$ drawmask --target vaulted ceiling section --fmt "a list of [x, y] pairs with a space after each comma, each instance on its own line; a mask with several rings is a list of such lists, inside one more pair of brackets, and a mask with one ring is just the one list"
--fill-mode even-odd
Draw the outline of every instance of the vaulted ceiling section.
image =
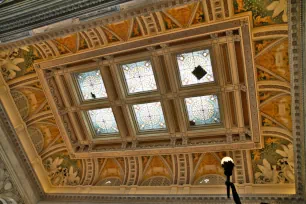
[[[122, 194], [142, 194], [146, 193], [167, 194], [216, 194], [225, 193], [223, 172], [220, 163], [223, 156], [231, 156], [236, 162], [233, 178], [241, 194], [268, 194], [295, 194], [295, 185], [291, 109], [291, 94], [288, 46], [287, 1], [257, 0], [200, 0], [188, 2], [182, 5], [169, 4], [129, 15], [119, 22], [107, 16], [93, 27], [56, 38], [36, 41], [27, 46], [0, 51], [1, 78], [0, 85], [9, 88], [1, 93], [1, 100], [5, 107], [43, 188], [47, 193]], [[205, 76], [199, 80], [191, 73], [199, 64]]]

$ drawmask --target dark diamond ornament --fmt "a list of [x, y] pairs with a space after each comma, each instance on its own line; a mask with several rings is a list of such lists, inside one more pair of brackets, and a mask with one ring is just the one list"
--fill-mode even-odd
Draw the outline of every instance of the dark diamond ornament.
[[193, 75], [199, 80], [203, 78], [207, 73], [200, 65], [196, 67], [195, 68], [192, 72]]

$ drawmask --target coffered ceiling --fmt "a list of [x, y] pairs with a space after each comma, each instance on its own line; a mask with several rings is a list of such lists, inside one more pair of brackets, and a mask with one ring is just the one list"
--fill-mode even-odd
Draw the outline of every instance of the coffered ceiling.
[[[195, 39], [173, 41], [167, 44], [156, 44], [145, 49], [135, 47], [132, 54], [127, 50], [123, 50], [118, 54], [99, 57], [93, 60], [57, 67], [59, 66], [39, 70], [40, 80], [48, 93], [49, 100], [58, 113], [57, 120], [68, 125], [61, 124], [66, 134], [65, 140], [71, 152], [88, 157], [89, 155], [111, 155], [115, 153], [119, 155], [136, 155], [140, 152], [148, 153], [157, 149], [161, 152], [168, 153], [175, 151], [186, 152], [207, 151], [217, 145], [225, 149], [233, 149], [232, 145], [237, 143], [248, 148], [252, 148], [260, 144], [257, 104], [257, 100], [248, 101], [247, 96], [256, 97], [255, 89], [248, 90], [248, 87], [255, 87], [255, 75], [252, 62], [244, 67], [245, 62], [239, 62], [245, 52], [251, 52], [250, 40], [242, 46], [240, 34], [238, 30], [230, 30], [202, 36]], [[200, 80], [192, 73], [199, 64], [204, 75]], [[248, 36], [248, 29], [240, 33]], [[195, 146], [188, 150], [187, 146]]]
[[[1, 84], [9, 89], [0, 96], [44, 191], [51, 194], [79, 193], [90, 194], [225, 194], [223, 173], [220, 162], [223, 156], [231, 156], [237, 162], [233, 177], [241, 194], [295, 194], [295, 180], [291, 110], [291, 94], [288, 46], [287, 6], [285, 1], [243, 0], [203, 0], [180, 2], [172, 1], [157, 3], [148, 8], [126, 8], [117, 19], [115, 14], [85, 25], [76, 32], [51, 39], [46, 35], [29, 40], [30, 44], [16, 49], [8, 49], [0, 52], [2, 73]], [[196, 69], [203, 77], [198, 79], [192, 72]], [[56, 30], [49, 35], [58, 35]], [[62, 28], [68, 33], [69, 28]]]

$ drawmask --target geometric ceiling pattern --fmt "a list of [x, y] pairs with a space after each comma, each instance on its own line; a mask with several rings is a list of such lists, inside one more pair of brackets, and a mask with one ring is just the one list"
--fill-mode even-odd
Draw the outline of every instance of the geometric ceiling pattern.
[[[164, 152], [171, 153], [175, 147], [176, 151], [194, 152], [194, 148], [186, 151], [185, 146], [194, 146], [200, 151], [209, 149], [208, 143], [224, 146], [223, 150], [234, 149], [233, 145], [239, 144], [241, 148], [253, 148], [261, 144], [261, 139], [258, 134], [260, 130], [258, 121], [259, 115], [257, 108], [258, 104], [256, 100], [248, 100], [247, 97], [256, 98], [256, 91], [248, 87], [255, 87], [256, 79], [252, 62], [244, 66], [239, 60], [243, 58], [243, 54], [252, 52], [248, 29], [240, 29], [231, 28], [225, 32], [216, 30], [214, 35], [205, 35], [198, 45], [202, 47], [195, 47], [193, 42], [175, 40], [178, 45], [173, 44], [152, 46], [150, 52], [144, 52], [134, 47], [134, 54], [124, 50], [118, 55], [100, 57], [101, 63], [84, 61], [77, 64], [71, 63], [69, 67], [61, 68], [55, 66], [38, 70], [39, 80], [43, 85], [49, 104], [57, 114], [55, 116], [58, 125], [64, 128], [63, 138], [68, 148], [68, 152], [78, 157], [106, 156], [115, 152], [119, 155], [135, 155], [135, 150], [149, 153], [159, 149]], [[196, 70], [202, 71], [201, 79], [196, 77]], [[251, 60], [250, 56], [243, 59], [245, 63]]]
[[[271, 193], [294, 194], [295, 186], [291, 109], [291, 93], [288, 48], [287, 8], [286, 1], [242, 0], [225, 1], [208, 0], [194, 2], [181, 6], [141, 15], [118, 22], [75, 33], [59, 38], [40, 42], [16, 49], [0, 52], [1, 79], [10, 87], [10, 96], [6, 101], [14, 102], [15, 109], [27, 128], [23, 136], [29, 140], [24, 145], [29, 157], [37, 155], [39, 160], [35, 170], [44, 188], [52, 187], [52, 193], [69, 193], [78, 192], [100, 194], [103, 186], [108, 186], [106, 193], [129, 193], [128, 186], [135, 186], [133, 193], [143, 193], [142, 186], [165, 186], [157, 193], [168, 193], [165, 187], [189, 185], [188, 189], [181, 193], [199, 193], [194, 186], [224, 185], [224, 176], [220, 163], [223, 156], [231, 156], [236, 162], [233, 179], [242, 190], [249, 183], [253, 191], [260, 194]], [[191, 73], [198, 64], [207, 72], [199, 81]], [[266, 190], [262, 184], [275, 184], [275, 192]], [[221, 31], [214, 30], [210, 24], [218, 24]], [[78, 190], [71, 188], [67, 186], [78, 186]], [[138, 47], [128, 48], [129, 43]], [[223, 28], [225, 20], [230, 22]], [[171, 189], [176, 193], [180, 193], [178, 189]], [[186, 40], [179, 40], [181, 34]], [[227, 26], [233, 21], [233, 27]], [[239, 192], [246, 193], [246, 189]]]

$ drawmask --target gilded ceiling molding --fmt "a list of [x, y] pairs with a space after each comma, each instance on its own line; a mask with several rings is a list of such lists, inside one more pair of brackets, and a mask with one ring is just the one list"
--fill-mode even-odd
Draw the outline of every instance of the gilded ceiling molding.
[[7, 169], [5, 163], [4, 163], [1, 158], [0, 163], [0, 181], [2, 184], [0, 190], [1, 191], [0, 196], [0, 201], [4, 204], [20, 204], [24, 203], [24, 202], [15, 186], [14, 182], [11, 177], [10, 174]]
[[[80, 139], [80, 143], [65, 144], [70, 148], [75, 148], [79, 153], [86, 152], [78, 160], [75, 154], [68, 154], [58, 134], [45, 150], [41, 151], [41, 141], [31, 142], [32, 136], [41, 137], [40, 131], [35, 129], [34, 125], [42, 122], [46, 123], [51, 115], [51, 111], [42, 111], [47, 103], [42, 101], [32, 113], [34, 117], [30, 117], [26, 110], [18, 115], [18, 108], [23, 106], [15, 106], [17, 99], [23, 103], [24, 96], [21, 89], [34, 89], [30, 86], [35, 79], [34, 74], [12, 82], [7, 85], [2, 77], [0, 83], [1, 99], [9, 111], [10, 118], [18, 135], [13, 132], [14, 127], [10, 126], [8, 137], [13, 139], [31, 171], [31, 175], [34, 179], [36, 174], [42, 182], [40, 191], [43, 198], [42, 204], [54, 201], [89, 201], [126, 203], [137, 202], [154, 203], [158, 202], [187, 203], [231, 202], [224, 195], [212, 194], [226, 190], [222, 186], [214, 188], [215, 192], [208, 193], [211, 187], [200, 186], [201, 188], [192, 184], [204, 182], [206, 167], [212, 164], [216, 169], [217, 174], [210, 178], [220, 178], [222, 171], [219, 160], [224, 154], [220, 152], [210, 152], [201, 154], [183, 153], [179, 154], [163, 155], [159, 152], [159, 156], [141, 156], [135, 150], [140, 143], [135, 140], [130, 141], [129, 147], [137, 154], [130, 156], [117, 157], [110, 151], [111, 158], [86, 158], [86, 154], [92, 153], [92, 143], [85, 143], [82, 134], [74, 136], [69, 131], [73, 131], [69, 120], [64, 120], [64, 125], [74, 142]], [[263, 98], [260, 102], [261, 114], [258, 122], [265, 122], [260, 130], [261, 135], [264, 142], [262, 149], [250, 150], [241, 150], [240, 146], [234, 146], [238, 150], [226, 152], [237, 162], [233, 178], [237, 185], [238, 190], [244, 191], [241, 196], [244, 203], [264, 202], [293, 203], [303, 203], [305, 194], [305, 164], [304, 129], [303, 72], [304, 68], [301, 63], [300, 32], [301, 1], [291, 1], [289, 5], [289, 39], [290, 59], [291, 79], [285, 69], [279, 69], [280, 73], [274, 73], [258, 61], [255, 64], [254, 70], [268, 73], [265, 77], [269, 76], [272, 80], [262, 80], [257, 82], [260, 92], [270, 92], [267, 96], [263, 94]], [[290, 157], [288, 152], [292, 150], [292, 137], [294, 142], [295, 154], [294, 159], [296, 194], [278, 194], [285, 187], [290, 193], [294, 191], [294, 178], [288, 178], [289, 182], [282, 179], [283, 184], [272, 184], [273, 180], [267, 182], [263, 171], [262, 163], [256, 163], [252, 169], [252, 160], [260, 160], [261, 151], [266, 151], [268, 146], [282, 139], [281, 148], [273, 151], [283, 156], [277, 162], [286, 157]], [[286, 114], [291, 95], [293, 95], [292, 104], [293, 128], [289, 125], [290, 115], [285, 122], [274, 115], [270, 115], [263, 109], [275, 100], [281, 102], [277, 108], [283, 111], [280, 115]], [[256, 60], [265, 55], [264, 53], [270, 49], [276, 48], [279, 42], [284, 41], [284, 46], [279, 50], [283, 51], [287, 45], [286, 35], [274, 33], [271, 46], [264, 47], [266, 42], [256, 44], [254, 51], [258, 51]], [[43, 74], [39, 68], [45, 69], [45, 66], [37, 67], [37, 73], [48, 81], [54, 77], [66, 77], [70, 67], [62, 67], [62, 61], [56, 59], [50, 62], [46, 61], [41, 63], [50, 63], [48, 68], [52, 67], [51, 62], [59, 62], [59, 67], [55, 67], [56, 71]], [[64, 167], [67, 174], [70, 178], [59, 181], [55, 175], [63, 173], [59, 167], [64, 161], [70, 163]], [[76, 112], [79, 108], [69, 107], [58, 111], [61, 117]], [[155, 195], [130, 195], [128, 194], [143, 192], [142, 189], [159, 190]], [[114, 59], [107, 58], [105, 65], [103, 60], [96, 60], [95, 65], [113, 66]], [[258, 36], [257, 40], [268, 39], [272, 32], [270, 29], [267, 33]], [[171, 46], [165, 47], [163, 44], [161, 51], [166, 58]], [[267, 189], [274, 190], [272, 194], [250, 194], [254, 192], [262, 192]], [[246, 29], [247, 22], [242, 20], [237, 23], [242, 29]], [[189, 141], [187, 137], [182, 137], [182, 144], [185, 149]], [[231, 132], [227, 131], [226, 142], [232, 143]], [[218, 39], [215, 34], [210, 36], [214, 47]], [[251, 51], [252, 46], [248, 45], [246, 55], [256, 55]], [[153, 182], [157, 182], [161, 186], [153, 188], [147, 187]], [[107, 185], [100, 187], [111, 180], [114, 184], [111, 189]], [[253, 62], [250, 56], [247, 60], [248, 65], [253, 68]], [[51, 49], [47, 52], [53, 52], [54, 56], [58, 56], [58, 50]], [[221, 151], [225, 148], [221, 146], [210, 150]], [[218, 17], [217, 9], [212, 14], [211, 18]], [[57, 100], [54, 106], [62, 106], [61, 101]], [[95, 43], [95, 32], [89, 42]], [[121, 147], [126, 150], [127, 144], [124, 140]], [[8, 117], [2, 114], [3, 121], [9, 121]], [[264, 158], [263, 165], [267, 164], [271, 167], [270, 163]], [[78, 185], [72, 193], [72, 187], [67, 185]], [[172, 137], [169, 145], [176, 145]], [[243, 9], [243, 5], [238, 5], [238, 10]], [[275, 105], [273, 108], [267, 107], [268, 110], [275, 110]], [[9, 77], [14, 77], [14, 73], [9, 73]], [[239, 89], [246, 91], [246, 87], [240, 87]], [[259, 100], [254, 95], [251, 100]], [[207, 4], [213, 1], [200, 1]], [[243, 134], [239, 133], [239, 138], [243, 138]], [[75, 166], [79, 167], [79, 171], [75, 171]], [[102, 53], [95, 53], [98, 58]], [[14, 104], [11, 96], [15, 97]], [[25, 118], [33, 119], [28, 122]], [[24, 156], [28, 154], [29, 160]], [[154, 148], [161, 147], [157, 144]], [[11, 94], [9, 88], [13, 88]], [[60, 188], [55, 187], [58, 183]], [[35, 167], [32, 170], [31, 164]], [[244, 41], [248, 38], [244, 36]], [[99, 195], [102, 192], [106, 194]], [[221, 2], [217, 0], [213, 2]], [[273, 82], [272, 86], [269, 82]]]
[[253, 36], [253, 40], [257, 40], [273, 38], [281, 38], [288, 37], [288, 32], [289, 34], [288, 28], [289, 27], [285, 24], [281, 25], [270, 25], [258, 27], [253, 28], [252, 32]]
[[[215, 16], [212, 20], [217, 22], [232, 17], [232, 15], [226, 16], [225, 5], [227, 9], [232, 9], [231, 4], [223, 4], [219, 1], [212, 4], [213, 6], [209, 8], [205, 7], [202, 1], [195, 2], [191, 1], [186, 3], [188, 4], [190, 15], [184, 16], [176, 14], [180, 12], [185, 12], [183, 7], [175, 7], [165, 8], [161, 11], [157, 11], [149, 14], [143, 14], [137, 17], [115, 23], [111, 22], [109, 24], [102, 26], [97, 25], [96, 27], [91, 29], [56, 39], [38, 43], [34, 45], [40, 54], [43, 60], [50, 60], [50, 58], [57, 58], [61, 56], [65, 56], [77, 53], [80, 51], [82, 52], [89, 49], [98, 48], [115, 45], [120, 42], [133, 41], [136, 39], [148, 38], [167, 32], [174, 30], [179, 30], [196, 27], [197, 25], [209, 22], [205, 16], [209, 11]], [[73, 51], [63, 44], [64, 41], [75, 40], [76, 46]]]
[[[306, 69], [306, 41], [305, 43], [306, 35], [306, 30], [304, 25], [306, 24], [306, 17], [305, 12], [302, 12], [306, 10], [306, 2], [302, 2], [300, 7], [302, 7], [300, 12], [296, 17], [302, 16], [301, 24], [299, 29], [302, 29], [299, 31], [301, 34], [301, 36], [299, 36], [294, 33], [292, 33], [292, 35], [296, 41], [297, 42], [302, 42], [303, 47], [299, 49], [302, 50], [303, 61], [302, 59], [300, 62], [302, 66], [301, 70], [303, 74], [302, 80], [302, 87], [301, 89], [303, 98], [302, 99], [304, 109], [303, 110], [302, 115], [300, 115], [301, 119], [304, 119], [300, 123], [305, 125], [305, 119], [304, 115], [305, 115], [306, 99], [305, 101], [306, 91], [305, 87], [306, 79], [305, 71]], [[303, 134], [299, 136], [304, 139], [301, 141], [305, 143], [300, 146], [297, 145], [296, 148], [300, 148], [300, 151], [302, 156], [301, 160], [302, 162], [301, 169], [300, 178], [305, 180], [300, 182], [305, 186], [301, 187], [300, 187], [299, 191], [304, 192], [304, 200], [306, 200], [306, 162], [305, 164], [306, 157], [305, 159], [306, 151], [306, 146], [305, 131], [303, 131]], [[293, 43], [295, 44], [295, 46], [300, 44], [298, 43]], [[303, 166], [303, 162], [304, 160], [304, 164]]]
[[[194, 201], [199, 202], [197, 201], [207, 202], [212, 199], [206, 195], [207, 196], [196, 196], [186, 195], [182, 196], [178, 195], [172, 196], [173, 197], [169, 196], [162, 195], [157, 197], [155, 196], [153, 197], [149, 195], [129, 196], [123, 196], [118, 195], [114, 196], [110, 195], [99, 195], [92, 197], [93, 196], [75, 195], [70, 195], [70, 196], [59, 194], [55, 195], [53, 194], [49, 194], [45, 198], [47, 201], [49, 198], [55, 201], [59, 199], [62, 200], [70, 199], [74, 200], [75, 199], [80, 200], [87, 199], [91, 200], [102, 199], [106, 202], [113, 202], [115, 201], [119, 202], [119, 200], [123, 199], [127, 201], [135, 202], [137, 200], [143, 200], [150, 202], [150, 201], [155, 202], [159, 201], [162, 202], [168, 200], [166, 201], [177, 202], [184, 202], [188, 201], [193, 203]], [[237, 164], [239, 167], [239, 163], [245, 165], [242, 161], [245, 160], [245, 156], [241, 157], [241, 154], [245, 155], [244, 152], [235, 152], [234, 155], [238, 164]], [[213, 197], [214, 201], [226, 202], [226, 198], [222, 196], [217, 196], [219, 197]], [[243, 196], [243, 198], [246, 202], [249, 200], [258, 199], [258, 197], [253, 197]], [[85, 182], [90, 181], [92, 177], [92, 176], [88, 175], [84, 181]], [[244, 183], [243, 176], [240, 180], [238, 176], [238, 181], [236, 182], [243, 183]], [[128, 162], [129, 167], [130, 168], [125, 171], [131, 172], [129, 170], [131, 167], [132, 162]], [[237, 172], [235, 174], [241, 175], [241, 173]], [[266, 200], [265, 198], [261, 198], [262, 201]], [[246, 176], [246, 181], [248, 181], [248, 176]], [[8, 135], [8, 136], [12, 137], [14, 136], [12, 135]], [[242, 159], [240, 163], [238, 159]], [[238, 169], [246, 169], [242, 167]], [[18, 140], [19, 140], [16, 136], [14, 137]], [[219, 160], [216, 161], [219, 163]], [[139, 166], [137, 165], [132, 165], [135, 166]], [[176, 157], [179, 158], [180, 156]], [[130, 177], [131, 179], [131, 176], [127, 176]], [[178, 172], [177, 169], [176, 172]], [[189, 165], [192, 166], [194, 165]], [[241, 170], [236, 170], [239, 171]], [[187, 197], [185, 198], [182, 197]]]
[[[184, 144], [175, 143], [163, 144], [136, 145], [131, 147], [122, 146], [116, 149], [109, 146], [95, 150], [92, 148], [94, 141], [90, 144], [85, 144], [82, 134], [73, 133], [74, 126], [77, 129], [83, 126], [76, 126], [73, 121], [69, 122], [69, 118], [72, 113], [80, 110], [80, 108], [63, 104], [70, 100], [68, 95], [63, 94], [63, 84], [59, 82], [59, 89], [56, 85], [60, 78], [66, 75], [66, 79], [71, 77], [65, 74], [80, 69], [85, 65], [74, 67], [70, 69], [62, 67], [58, 68], [53, 59], [52, 64], [54, 67], [46, 68], [44, 63], [50, 63], [50, 61], [46, 61], [38, 62], [37, 66], [43, 64], [42, 69], [37, 69], [37, 72], [42, 79], [41, 81], [50, 100], [52, 102], [54, 97], [55, 106], [53, 102], [49, 104], [55, 109], [58, 109], [60, 116], [56, 115], [56, 116], [60, 122], [60, 117], [64, 116], [64, 125], [62, 125], [63, 129], [67, 127], [69, 134], [64, 136], [69, 152], [73, 158], [78, 158], [82, 159], [87, 157], [87, 151], [90, 155], [97, 156], [108, 156], [121, 155], [130, 156], [147, 153], [148, 149], [159, 148], [161, 149], [159, 153], [169, 153], [173, 147], [179, 147], [182, 151], [187, 152], [195, 151], [196, 147], [190, 147], [193, 146], [209, 144], [224, 143], [222, 146], [217, 147], [216, 145], [197, 150], [200, 151], [220, 151], [225, 148], [229, 148], [234, 149], [239, 147], [250, 148], [254, 148], [254, 144], [249, 143], [235, 144], [238, 141], [233, 141], [232, 147], [225, 143], [225, 140], [206, 141], [192, 142]], [[227, 38], [219, 38], [215, 37], [202, 43], [210, 43], [216, 48], [218, 43], [220, 43], [228, 41], [232, 46], [236, 42], [240, 42], [241, 38], [245, 41], [245, 45], [246, 65], [247, 71], [252, 76], [249, 76], [248, 81], [250, 89], [250, 94], [252, 98], [251, 103], [254, 119], [252, 124], [254, 124], [254, 137], [256, 142], [259, 142], [259, 131], [256, 117], [257, 109], [255, 104], [256, 100], [256, 94], [253, 88], [254, 79], [253, 70], [254, 70], [251, 56], [246, 54], [252, 52], [249, 38], [248, 19], [249, 15], [246, 17], [242, 17], [226, 23], [219, 23], [223, 26], [216, 29], [211, 26], [209, 27], [210, 31], [218, 32], [219, 29], [227, 28], [229, 29], [233, 26], [241, 25], [242, 29], [241, 36], [234, 36], [231, 31], [226, 32]], [[120, 58], [108, 59], [101, 61], [99, 55], [90, 57], [90, 58], [95, 57], [97, 62], [90, 64], [90, 66], [104, 66], [110, 65], [115, 67], [117, 66], [113, 61], [119, 62]], [[198, 35], [199, 31], [203, 36], [207, 31], [205, 27], [200, 27], [192, 30], [182, 31], [174, 37], [181, 39], [188, 35]], [[166, 53], [166, 49], [156, 49], [151, 53], [156, 57]], [[119, 49], [124, 51], [124, 45], [115, 45], [104, 49], [108, 49], [108, 51], [104, 51], [109, 54], [109, 49], [118, 50]], [[174, 39], [172, 33], [161, 37], [166, 40]], [[246, 133], [247, 135], [247, 130], [243, 129], [239, 133], [242, 139]], [[67, 56], [66, 58], [62, 58], [58, 60], [71, 60], [71, 58], [76, 56]], [[86, 57], [76, 57], [85, 61]], [[144, 150], [142, 151], [134, 152], [133, 149]], [[44, 72], [49, 68], [53, 72]], [[134, 44], [139, 46], [139, 42], [134, 42]], [[167, 49], [178, 49], [170, 47]], [[134, 49], [137, 47], [129, 46]], [[193, 46], [191, 43], [187, 46]], [[123, 152], [119, 152], [122, 150], [127, 150]], [[143, 45], [148, 41], [144, 41]], [[85, 56], [89, 56], [87, 52]], [[189, 148], [183, 147], [187, 145]], [[72, 82], [67, 84], [74, 84]]]
[[292, 142], [293, 141], [292, 134], [289, 130], [285, 129], [286, 128], [273, 127], [265, 128], [267, 127], [262, 127], [262, 135], [265, 136], [270, 136], [282, 138], [288, 140]]
[[2, 185], [0, 192], [0, 200], [4, 203], [11, 204], [15, 204], [16, 201], [19, 204], [27, 204], [36, 203], [40, 196], [42, 196], [44, 193], [41, 188], [40, 183], [36, 178], [36, 174], [35, 174], [23, 148], [19, 141], [18, 137], [15, 132], [14, 128], [13, 128], [3, 107], [2, 102], [0, 105], [0, 132], [1, 136], [0, 143], [1, 143], [0, 150], [0, 178]]
[[[44, 26], [57, 24], [59, 25], [67, 20], [67, 23], [74, 24], [79, 21], [84, 21], [117, 11], [120, 9], [119, 4], [127, 2], [131, 0], [106, 0], [102, 1], [100, 0], [82, 1], [76, 0], [67, 4], [67, 2], [61, 0], [54, 2], [49, 2], [47, 5], [46, 2], [39, 2], [31, 0], [26, 3], [22, 2], [18, 2], [2, 6], [1, 10], [3, 15], [0, 19], [0, 41], [5, 43], [11, 41], [18, 40], [21, 38], [29, 37], [33, 34], [43, 32], [48, 29]], [[11, 21], [11, 15], [14, 14], [14, 21]], [[31, 11], [31, 15], [28, 15], [27, 11]], [[72, 19], [70, 22], [66, 19]]]
[[[162, 1], [148, 5], [140, 7], [132, 8], [128, 8], [125, 12], [124, 10], [105, 17], [88, 21], [82, 22], [76, 25], [68, 26], [63, 27], [65, 28], [56, 29], [47, 33], [39, 34], [32, 36], [26, 36], [26, 38], [14, 42], [2, 43], [0, 45], [0, 50], [13, 49], [18, 47], [25, 46], [30, 44], [34, 44], [49, 40], [55, 39], [56, 38], [65, 36], [72, 33], [83, 31], [94, 28], [98, 26], [103, 26], [111, 23], [115, 23], [129, 18], [137, 17], [142, 15], [146, 15], [151, 13], [160, 11], [165, 9], [170, 8], [197, 1], [198, 0], [177, 0], [179, 1], [172, 0], [167, 1]], [[24, 38], [21, 33], [20, 38]], [[27, 32], [23, 34], [29, 34]]]
[[292, 119], [294, 125], [292, 129], [294, 141], [295, 157], [296, 183], [295, 181], [296, 189], [296, 193], [297, 199], [306, 200], [306, 173], [305, 160], [306, 162], [305, 153], [305, 133], [306, 135], [305, 128], [305, 67], [306, 65], [303, 60], [303, 57], [305, 53], [305, 43], [300, 43], [305, 41], [305, 33], [306, 33], [304, 25], [305, 21], [305, 14], [306, 2], [302, 0], [292, 0], [288, 2], [289, 20], [289, 40], [290, 50], [289, 55], [290, 59], [290, 63], [292, 98]]
[[[2, 83], [4, 80], [2, 76], [0, 76], [0, 87], [1, 93], [0, 95], [1, 99], [0, 114], [2, 123], [1, 124], [6, 134], [5, 133], [6, 139], [4, 136], [3, 139], [5, 141], [7, 140], [10, 141], [6, 143], [6, 146], [11, 146], [10, 150], [15, 150], [18, 154], [20, 159], [19, 163], [24, 163], [25, 167], [21, 168], [26, 170], [28, 176], [30, 176], [32, 185], [35, 186], [37, 192], [40, 196], [44, 195], [44, 191], [41, 187], [40, 181], [38, 180], [37, 175], [32, 166], [39, 166], [39, 158], [37, 161], [37, 156], [34, 160], [35, 155], [25, 151], [24, 147], [30, 144], [33, 148], [33, 145], [28, 134], [26, 130], [26, 126], [23, 120], [19, 114], [16, 115], [12, 114], [12, 110], [18, 111], [16, 105], [9, 103], [11, 105], [7, 105], [8, 100], [14, 100], [9, 97], [11, 96], [7, 97], [10, 93], [8, 85]], [[26, 135], [23, 138], [23, 143], [17, 135], [20, 135], [20, 133]], [[32, 158], [29, 158], [29, 154], [33, 156]], [[9, 119], [14, 117], [14, 120]], [[32, 160], [32, 162], [29, 161]], [[4, 108], [5, 105], [5, 110]]]

